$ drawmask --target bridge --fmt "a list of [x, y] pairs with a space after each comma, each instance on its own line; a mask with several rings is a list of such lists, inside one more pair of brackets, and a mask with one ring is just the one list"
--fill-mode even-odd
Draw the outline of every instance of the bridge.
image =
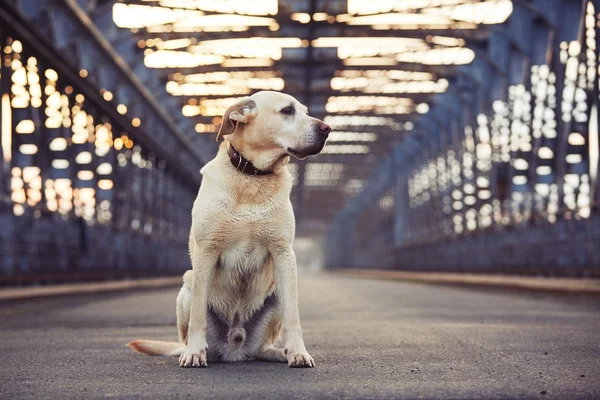
[[[132, 287], [151, 278], [177, 276], [190, 267], [187, 249], [191, 206], [202, 179], [199, 171], [217, 152], [216, 136], [224, 111], [239, 98], [261, 90], [283, 91], [294, 96], [334, 129], [322, 153], [287, 165], [294, 177], [292, 200], [297, 223], [296, 241], [306, 333], [324, 369], [314, 378], [285, 370], [283, 392], [263, 379], [278, 373], [280, 365], [217, 366], [202, 381], [211, 397], [241, 398], [250, 387], [256, 397], [306, 398], [310, 395], [327, 398], [466, 397], [598, 397], [600, 364], [592, 355], [597, 351], [597, 298], [600, 271], [599, 0], [0, 0], [0, 300], [4, 354], [0, 375], [12, 382], [0, 389], [7, 397], [166, 396], [200, 393], [182, 381], [199, 372], [183, 373], [164, 360], [141, 361], [113, 346], [143, 331], [171, 337], [173, 281], [148, 291], [113, 292], [115, 282], [133, 278]], [[88, 345], [103, 364], [101, 379], [117, 379], [114, 387], [62, 367], [55, 373], [36, 369], [37, 382], [22, 382], [17, 359], [34, 360], [44, 343], [23, 350], [22, 335], [42, 335], [46, 328], [61, 349], [69, 343], [84, 354]], [[88, 359], [56, 353], [45, 360], [55, 365], [87, 364]], [[109, 281], [99, 292], [75, 289], [82, 282]], [[230, 367], [251, 375], [232, 385], [225, 379]], [[491, 286], [520, 287], [514, 299], [506, 290], [480, 291]], [[421, 285], [425, 282], [470, 284], [467, 288]], [[155, 314], [142, 310], [151, 299], [161, 300]], [[53, 293], [64, 295], [41, 303], [16, 297], [38, 299]], [[154, 383], [167, 378], [173, 379], [158, 391]], [[572, 297], [547, 293], [586, 292]], [[85, 342], [76, 327], [85, 323]], [[73, 375], [79, 383], [64, 389]], [[231, 385], [230, 397], [218, 385]], [[367, 325], [356, 328], [357, 315]], [[504, 337], [518, 331], [511, 344]], [[51, 385], [40, 377], [54, 376]]]

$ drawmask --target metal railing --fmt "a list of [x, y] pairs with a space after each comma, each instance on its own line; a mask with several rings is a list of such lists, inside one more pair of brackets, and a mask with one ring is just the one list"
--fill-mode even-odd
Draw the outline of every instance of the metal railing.
[[600, 276], [600, 249], [599, 117], [598, 64], [599, 56], [598, 1], [535, 1], [514, 3], [515, 11], [504, 26], [495, 27], [488, 41], [487, 58], [479, 57], [470, 65], [463, 68], [448, 93], [439, 96], [431, 111], [416, 124], [414, 133], [405, 139], [381, 165], [361, 194], [347, 204], [328, 233], [327, 265], [338, 267], [387, 268], [430, 270], [475, 271], [584, 276]]
[[[188, 267], [187, 244], [190, 223], [189, 212], [199, 184], [202, 161], [185, 138], [175, 131], [175, 125], [160, 114], [166, 113], [150, 98], [134, 98], [135, 83], [128, 89], [101, 84], [112, 76], [120, 82], [127, 80], [122, 69], [117, 77], [99, 67], [82, 68], [76, 61], [77, 56], [61, 57], [67, 48], [57, 49], [52, 41], [40, 35], [17, 10], [6, 2], [0, 8], [0, 248], [0, 283], [99, 278], [157, 274]], [[103, 54], [103, 62], [116, 62]], [[81, 50], [74, 46], [69, 49], [76, 53]]]

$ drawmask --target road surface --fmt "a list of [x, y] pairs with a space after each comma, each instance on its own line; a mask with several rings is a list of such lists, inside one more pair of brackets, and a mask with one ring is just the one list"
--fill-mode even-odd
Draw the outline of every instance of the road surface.
[[480, 398], [600, 398], [600, 301], [596, 298], [583, 298], [368, 280], [324, 274], [300, 275], [301, 315], [306, 346], [318, 365], [313, 369], [290, 369], [284, 364], [249, 362], [232, 364], [210, 362], [207, 369], [183, 369], [177, 366], [177, 359], [141, 356], [125, 347], [125, 343], [136, 338], [175, 340], [175, 299], [178, 288], [0, 303], [0, 399], [39, 399], [92, 398], [301, 399]]

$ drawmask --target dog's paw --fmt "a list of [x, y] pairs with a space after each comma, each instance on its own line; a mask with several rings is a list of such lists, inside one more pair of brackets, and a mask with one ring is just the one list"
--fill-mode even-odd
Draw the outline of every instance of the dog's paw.
[[180, 367], [207, 367], [207, 348], [206, 348], [196, 353], [188, 352], [187, 350], [181, 355], [179, 359], [179, 363]]
[[315, 363], [313, 359], [307, 352], [297, 353], [288, 352], [287, 355], [288, 366], [295, 368], [310, 368], [315, 367]]

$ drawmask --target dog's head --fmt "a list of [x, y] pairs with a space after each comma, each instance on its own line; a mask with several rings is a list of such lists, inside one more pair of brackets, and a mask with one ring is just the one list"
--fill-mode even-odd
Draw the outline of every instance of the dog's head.
[[318, 154], [323, 148], [331, 128], [322, 121], [309, 116], [307, 108], [293, 97], [282, 93], [269, 91], [260, 91], [249, 97], [245, 97], [229, 107], [223, 117], [217, 140], [222, 136], [232, 135], [227, 139], [259, 168], [264, 167], [270, 160], [275, 161], [282, 156], [289, 155], [302, 159], [310, 155]]

